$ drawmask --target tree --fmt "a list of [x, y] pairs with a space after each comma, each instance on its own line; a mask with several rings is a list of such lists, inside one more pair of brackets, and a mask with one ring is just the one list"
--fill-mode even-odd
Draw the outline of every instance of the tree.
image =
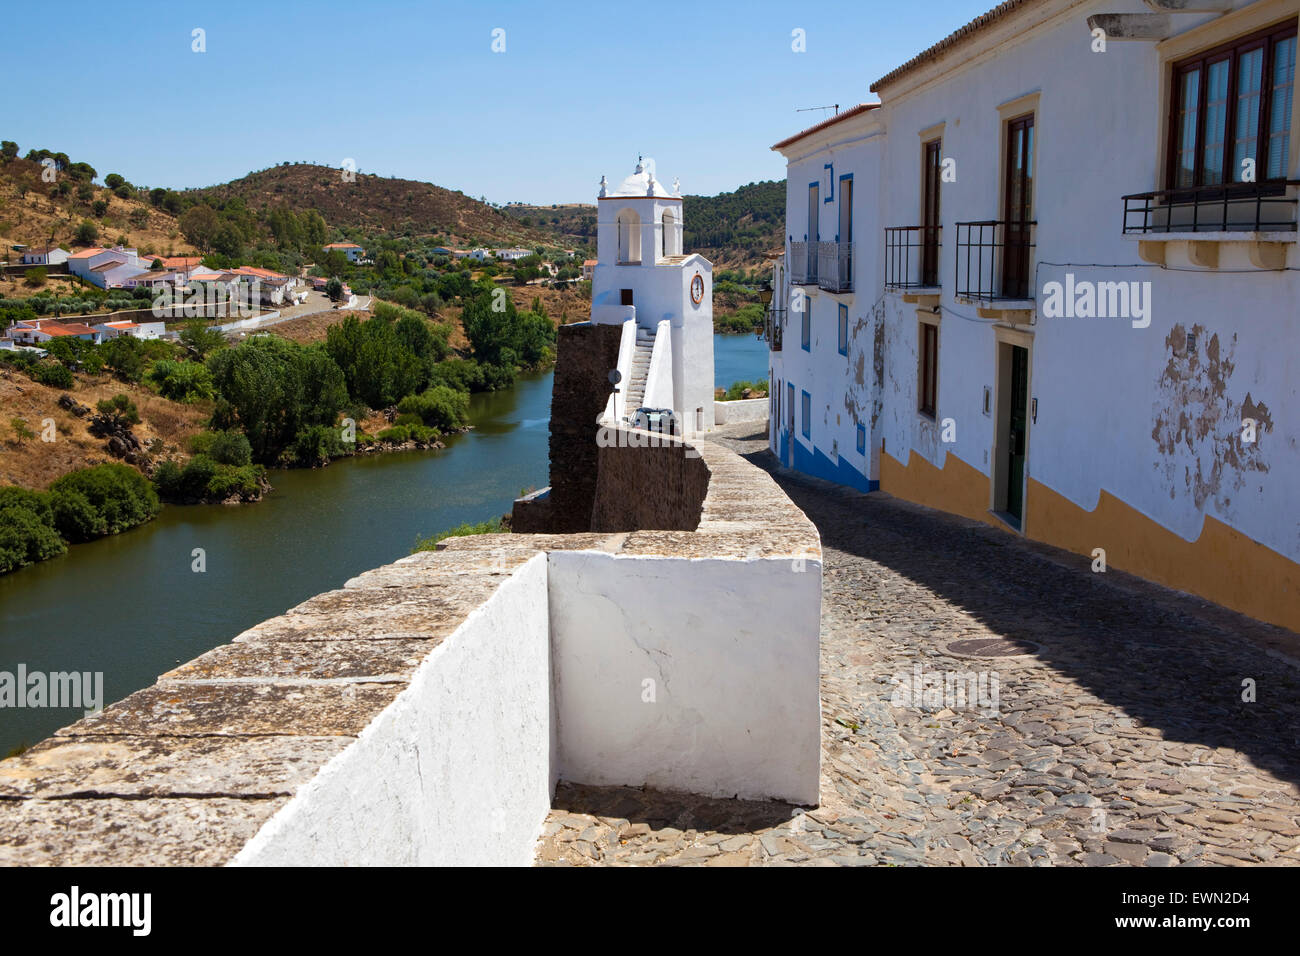
[[105, 176], [104, 183], [107, 188], [114, 189], [126, 183], [125, 178], [119, 174], [115, 173], [111, 173]]
[[108, 204], [104, 199], [99, 199], [94, 201], [92, 208], [93, 215], [97, 218], [103, 218], [108, 208]]
[[218, 429], [241, 428], [250, 442], [253, 460], [271, 465], [303, 429], [318, 425], [333, 425], [348, 396], [343, 373], [327, 353], [318, 347], [304, 347], [272, 336], [257, 336], [235, 348], [220, 350], [207, 361], [219, 398], [212, 425]]
[[189, 242], [202, 252], [211, 250], [213, 240], [219, 227], [219, 220], [214, 210], [206, 204], [200, 203], [192, 207], [181, 216], [179, 223], [180, 230]]
[[45, 267], [40, 266], [27, 270], [24, 279], [24, 284], [29, 287], [33, 288], [37, 288], [45, 285], [47, 281], [47, 271]]
[[343, 284], [337, 276], [332, 276], [326, 284], [325, 291], [328, 297], [334, 301], [338, 301], [342, 298], [343, 290]]
[[14, 141], [0, 141], [0, 162], [7, 164], [18, 157], [19, 147]]
[[95, 223], [89, 220], [83, 220], [76, 233], [76, 239], [79, 244], [84, 245], [91, 245], [99, 238], [99, 231]]
[[181, 345], [194, 357], [201, 361], [205, 359], [208, 354], [226, 346], [225, 336], [218, 330], [196, 320], [187, 324], [185, 328], [180, 331], [178, 338]]
[[223, 222], [212, 239], [212, 247], [213, 251], [231, 258], [237, 258], [241, 255], [244, 244], [244, 237], [236, 225], [231, 222]]

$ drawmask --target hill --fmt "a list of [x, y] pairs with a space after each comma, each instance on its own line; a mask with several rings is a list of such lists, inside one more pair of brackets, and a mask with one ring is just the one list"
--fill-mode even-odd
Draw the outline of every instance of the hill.
[[[685, 234], [684, 244], [686, 251], [702, 253], [717, 265], [727, 267], [754, 267], [761, 264], [763, 252], [782, 248], [785, 211], [785, 181], [764, 181], [743, 186], [734, 191], [712, 196], [687, 195], [684, 199]], [[572, 245], [594, 245], [596, 237], [596, 206], [591, 204], [560, 204], [541, 206], [514, 203], [503, 207], [502, 211], [526, 227], [548, 231], [560, 242]]]
[[112, 244], [124, 236], [128, 246], [167, 255], [191, 254], [192, 248], [182, 236], [175, 216], [150, 204], [147, 193], [125, 182], [114, 189], [94, 184], [95, 170], [56, 169], [53, 183], [42, 177], [46, 170], [38, 160], [15, 157], [0, 159], [0, 238], [7, 259], [14, 244], [24, 244], [34, 248], [50, 242], [73, 249], [89, 244], [76, 238], [84, 222], [92, 222], [99, 244]]
[[270, 167], [225, 184], [185, 191], [182, 197], [201, 199], [220, 208], [232, 200], [240, 200], [245, 207], [258, 213], [280, 206], [299, 212], [316, 209], [332, 229], [359, 238], [381, 234], [442, 236], [447, 245], [531, 246], [554, 241], [554, 233], [528, 227], [481, 201], [427, 182], [354, 173], [354, 181], [346, 181], [340, 169], [301, 163]]

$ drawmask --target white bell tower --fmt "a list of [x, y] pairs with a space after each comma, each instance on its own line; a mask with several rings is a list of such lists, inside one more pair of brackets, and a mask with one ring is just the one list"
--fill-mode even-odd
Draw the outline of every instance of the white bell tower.
[[624, 328], [619, 360], [619, 385], [606, 416], [620, 422], [636, 423], [638, 409], [672, 409], [679, 434], [687, 436], [713, 429], [714, 374], [711, 263], [702, 256], [683, 253], [683, 200], [676, 179], [671, 190], [656, 178], [654, 160], [640, 157], [633, 173], [612, 189], [602, 177], [598, 201], [597, 261], [592, 284], [592, 321], [601, 324], [621, 324]]

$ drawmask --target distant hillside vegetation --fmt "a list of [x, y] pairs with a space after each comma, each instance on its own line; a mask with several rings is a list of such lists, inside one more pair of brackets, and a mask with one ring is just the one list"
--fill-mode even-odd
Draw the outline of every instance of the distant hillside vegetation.
[[355, 235], [371, 235], [379, 233], [417, 235], [432, 234], [501, 245], [533, 245], [551, 238], [548, 231], [529, 228], [484, 202], [427, 182], [355, 173], [355, 181], [345, 181], [339, 169], [302, 163], [270, 167], [225, 184], [187, 191], [184, 195], [198, 197], [218, 206], [239, 198], [247, 208], [257, 211], [280, 206], [297, 211], [316, 209], [332, 229]]
[[44, 149], [31, 149], [21, 156], [18, 144], [7, 140], [0, 142], [0, 243], [4, 244], [0, 259], [13, 255], [11, 247], [20, 243], [36, 249], [50, 243], [72, 249], [93, 244], [110, 245], [120, 241], [125, 245], [169, 255], [190, 252], [192, 247], [182, 236], [174, 213], [151, 205], [147, 189], [132, 184], [116, 173], [105, 174], [101, 186], [94, 181], [101, 175], [86, 162], [72, 162], [66, 154]]
[[743, 186], [734, 191], [710, 197], [686, 196], [684, 203], [684, 245], [687, 250], [722, 259], [742, 251], [753, 258], [783, 247], [786, 189], [785, 181], [764, 181]]
[[[743, 265], [756, 263], [765, 252], [782, 248], [785, 211], [785, 181], [764, 181], [743, 186], [734, 191], [713, 196], [684, 196], [685, 235], [684, 248], [689, 252], [700, 252], [717, 263]], [[595, 245], [597, 210], [593, 204], [561, 204], [546, 206], [511, 204], [502, 208], [502, 212], [518, 220], [522, 226], [545, 230], [569, 243]]]

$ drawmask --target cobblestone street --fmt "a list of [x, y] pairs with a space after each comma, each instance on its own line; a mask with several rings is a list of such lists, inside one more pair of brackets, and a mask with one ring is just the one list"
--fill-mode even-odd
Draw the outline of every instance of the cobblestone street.
[[[537, 850], [538, 864], [803, 865], [1300, 865], [1300, 667], [1295, 636], [1115, 571], [1092, 573], [1088, 559], [1023, 541], [1004, 532], [882, 495], [864, 495], [780, 469], [752, 424], [722, 432], [718, 440], [767, 470], [819, 528], [824, 550], [821, 676], [823, 718], [821, 805], [817, 808], [561, 784]], [[996, 706], [990, 700], [890, 702], [917, 672], [927, 675], [982, 672], [996, 691]], [[1246, 681], [1254, 681], [1256, 700], [1242, 701]]]

